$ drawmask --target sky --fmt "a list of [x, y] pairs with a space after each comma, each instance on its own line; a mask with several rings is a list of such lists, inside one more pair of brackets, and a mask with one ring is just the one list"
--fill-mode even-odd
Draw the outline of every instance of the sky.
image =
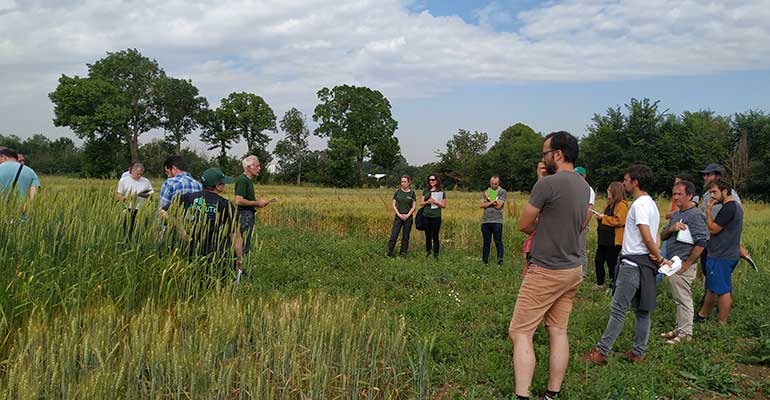
[[[279, 118], [293, 106], [305, 113], [312, 129], [315, 125], [311, 118], [319, 89], [342, 84], [365, 86], [381, 91], [389, 100], [399, 127], [396, 133], [406, 160], [415, 165], [435, 161], [436, 154], [459, 129], [488, 132], [491, 146], [505, 128], [521, 121], [541, 133], [564, 129], [582, 137], [594, 114], [628, 103], [631, 98], [659, 100], [661, 108], [674, 113], [707, 109], [724, 116], [756, 109], [770, 112], [770, 0], [669, 1], [655, 0], [476, 0], [226, 0], [220, 1], [0, 0], [0, 134], [14, 134], [23, 138], [39, 132], [51, 138], [76, 136], [67, 128], [52, 126], [53, 106], [47, 95], [56, 88], [59, 75], [87, 75], [87, 66], [111, 52], [134, 48], [158, 62], [169, 76], [191, 79], [213, 106], [230, 93], [244, 91], [263, 96]], [[194, 136], [188, 145], [199, 150], [207, 147]], [[156, 130], [141, 137], [144, 142], [163, 135]], [[232, 150], [234, 156], [244, 155], [245, 143]], [[312, 139], [312, 148], [324, 148], [323, 139]], [[283, 134], [272, 134], [274, 144]]]

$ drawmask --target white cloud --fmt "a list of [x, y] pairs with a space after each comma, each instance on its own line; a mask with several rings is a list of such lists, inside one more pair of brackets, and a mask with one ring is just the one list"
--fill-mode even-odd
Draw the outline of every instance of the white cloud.
[[[144, 55], [157, 59], [170, 75], [191, 78], [213, 105], [231, 91], [250, 91], [265, 97], [279, 115], [293, 105], [311, 111], [318, 88], [344, 83], [366, 85], [380, 90], [391, 99], [433, 96], [457, 85], [478, 82], [573, 81], [601, 81], [657, 76], [694, 75], [770, 67], [770, 0], [674, 1], [652, 0], [564, 0], [515, 14], [497, 1], [475, 11], [480, 25], [468, 24], [458, 17], [436, 17], [429, 13], [413, 0], [226, 0], [218, 2], [173, 0], [161, 2], [149, 0], [0, 1], [0, 104], [0, 130], [29, 131], [50, 125], [51, 107], [47, 97], [60, 73], [85, 75], [87, 66], [111, 51], [137, 47]], [[488, 22], [518, 22], [516, 32], [495, 32]], [[23, 125], [32, 120], [41, 121], [37, 127]]]

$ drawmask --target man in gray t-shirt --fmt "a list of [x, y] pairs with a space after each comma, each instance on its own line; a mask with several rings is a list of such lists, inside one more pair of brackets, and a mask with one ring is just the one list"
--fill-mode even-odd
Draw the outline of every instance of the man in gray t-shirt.
[[502, 240], [503, 220], [503, 208], [507, 199], [507, 194], [506, 190], [500, 187], [500, 180], [499, 176], [492, 176], [490, 179], [490, 186], [487, 190], [483, 191], [480, 206], [483, 210], [481, 228], [483, 239], [483, 245], [482, 260], [484, 264], [488, 264], [492, 236], [494, 236], [495, 245], [497, 253], [497, 261], [498, 265], [502, 265], [504, 252]]

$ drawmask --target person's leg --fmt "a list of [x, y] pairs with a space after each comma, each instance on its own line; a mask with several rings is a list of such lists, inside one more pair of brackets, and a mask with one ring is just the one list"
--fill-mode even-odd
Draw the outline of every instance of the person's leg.
[[243, 258], [245, 259], [248, 255], [250, 251], [251, 247], [251, 243], [255, 222], [255, 216], [254, 212], [244, 210], [239, 214], [240, 220], [241, 233], [243, 237]]
[[717, 319], [720, 324], [726, 324], [730, 313], [732, 308], [732, 297], [731, 293], [726, 293], [718, 296], [718, 315]]
[[502, 239], [503, 228], [503, 224], [492, 224], [493, 229], [492, 233], [494, 238], [497, 254], [497, 258], [499, 265], [502, 261], [504, 256], [504, 249]]
[[487, 223], [481, 223], [481, 230], [483, 242], [482, 251], [482, 263], [487, 264], [489, 259], [489, 255], [491, 242], [492, 233], [491, 224]]
[[638, 356], [643, 357], [645, 356], [649, 338], [649, 334], [651, 322], [651, 313], [648, 311], [642, 311], [636, 308], [634, 308], [636, 318], [635, 325], [635, 333], [632, 352]]
[[622, 331], [626, 313], [631, 302], [639, 287], [640, 274], [639, 267], [630, 266], [622, 263], [618, 271], [615, 291], [610, 306], [610, 318], [601, 338], [596, 347], [606, 356], [610, 352], [615, 341]]
[[433, 226], [431, 218], [425, 218], [425, 227], [424, 231], [425, 235], [425, 243], [426, 255], [431, 255], [432, 249], [432, 241], [433, 233], [432, 235]]
[[549, 356], [549, 377], [547, 390], [559, 392], [567, 369], [570, 357], [567, 329], [552, 326], [548, 326], [547, 329], [549, 336], [550, 351]]
[[691, 266], [686, 272], [673, 275], [669, 278], [672, 294], [672, 299], [676, 306], [676, 330], [679, 335], [692, 335], [693, 312], [694, 313], [692, 294], [692, 283], [695, 278], [696, 272], [696, 266]]
[[717, 296], [713, 293], [710, 290], [706, 289], [703, 300], [703, 304], [698, 313], [698, 316], [702, 318], [708, 318], [712, 311], [717, 300]]
[[607, 261], [609, 275], [610, 285], [613, 286], [615, 279], [615, 275], [618, 258], [621, 252], [622, 246], [617, 245], [610, 247], [608, 256]]
[[[387, 246], [387, 256], [392, 256], [396, 243], [399, 233], [404, 222], [397, 216], [395, 216], [393, 221], [390, 235]], [[402, 242], [403, 244], [403, 237]]]
[[405, 221], [403, 221], [403, 227], [401, 245], [399, 255], [406, 256], [408, 252], [410, 237], [411, 232], [414, 218], [412, 216]]
[[439, 235], [441, 224], [441, 218], [436, 218], [434, 221], [435, 227], [432, 233], [433, 237], [432, 239], [433, 241], [433, 254], [435, 258], [438, 258], [439, 254], [440, 246]]
[[515, 394], [519, 396], [529, 396], [529, 391], [533, 378], [536, 363], [536, 359], [534, 351], [533, 338], [533, 333], [529, 334], [521, 333], [511, 333], [510, 336], [513, 346], [513, 357], [515, 385]]
[[604, 285], [605, 281], [605, 274], [604, 265], [606, 262], [609, 249], [609, 246], [598, 245], [595, 254], [594, 265], [595, 263], [596, 284], [600, 286]]

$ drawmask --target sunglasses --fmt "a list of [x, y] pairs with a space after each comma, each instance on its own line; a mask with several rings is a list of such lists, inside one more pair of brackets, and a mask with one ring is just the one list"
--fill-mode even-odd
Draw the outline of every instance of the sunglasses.
[[430, 178], [427, 180], [432, 181], [437, 181], [437, 179], [435, 178]]

